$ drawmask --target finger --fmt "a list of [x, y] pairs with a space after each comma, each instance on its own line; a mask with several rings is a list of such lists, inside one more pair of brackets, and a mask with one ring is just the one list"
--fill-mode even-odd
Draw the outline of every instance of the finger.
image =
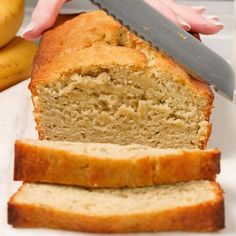
[[219, 21], [219, 17], [214, 15], [205, 15], [206, 18], [214, 20]]
[[183, 18], [190, 24], [192, 32], [196, 32], [202, 34], [214, 34], [220, 31], [223, 27], [223, 26], [220, 22], [215, 19], [211, 18], [213, 17], [208, 17], [198, 13], [195, 11], [190, 7], [183, 5], [181, 5], [177, 4], [170, 0], [165, 0], [165, 4], [169, 4], [168, 5], [175, 13], [179, 15]]
[[209, 35], [218, 33], [218, 32], [224, 28], [223, 24], [216, 20], [212, 19], [207, 19], [203, 17], [202, 19], [198, 19], [200, 20], [194, 24], [191, 24], [194, 32], [198, 32], [202, 34]]
[[206, 10], [207, 9], [203, 6], [195, 6], [191, 7], [194, 11], [200, 14], [204, 13]]
[[197, 32], [201, 34], [214, 34], [220, 31], [223, 27], [223, 25], [219, 22], [217, 17], [214, 16], [214, 17], [211, 16], [209, 17], [193, 12], [190, 11], [184, 7], [180, 9], [178, 9], [178, 14], [180, 14], [191, 26], [191, 28], [193, 32]]
[[23, 32], [23, 37], [29, 40], [33, 40], [39, 37], [42, 33], [42, 32], [51, 27], [54, 23], [60, 9], [66, 0], [49, 0], [51, 1], [45, 0], [39, 0], [37, 5], [34, 11], [33, 12], [30, 24], [26, 27], [24, 33]]
[[190, 26], [182, 17], [178, 17], [174, 11], [170, 8], [164, 4], [160, 1], [152, 0], [145, 0], [147, 3], [157, 10], [163, 15], [176, 24], [185, 30], [188, 31], [192, 28]]
[[173, 9], [174, 8], [178, 6], [182, 7], [189, 8], [189, 10], [194, 11], [197, 13], [202, 14], [204, 11], [205, 13], [206, 7], [202, 6], [191, 6], [191, 7], [186, 5], [180, 4], [182, 5], [177, 4], [176, 1], [170, 0], [159, 0], [161, 1], [168, 6]]

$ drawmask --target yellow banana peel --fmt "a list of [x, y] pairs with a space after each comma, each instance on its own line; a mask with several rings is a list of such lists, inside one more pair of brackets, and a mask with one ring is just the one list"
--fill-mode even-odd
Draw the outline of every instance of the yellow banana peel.
[[24, 0], [0, 0], [0, 48], [4, 46], [13, 39], [15, 35], [20, 27], [22, 23], [24, 15]]
[[35, 56], [37, 50], [37, 46], [32, 42], [27, 41], [24, 39], [20, 37], [16, 37], [4, 47], [0, 49], [0, 91], [1, 91], [13, 85], [30, 77], [31, 70], [34, 56]]

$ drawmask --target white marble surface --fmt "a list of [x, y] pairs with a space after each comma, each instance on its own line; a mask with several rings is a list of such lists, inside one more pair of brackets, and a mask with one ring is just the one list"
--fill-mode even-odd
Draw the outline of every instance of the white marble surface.
[[[29, 81], [27, 80], [5, 91], [0, 93], [0, 149], [1, 153], [0, 158], [0, 236], [43, 236], [78, 235], [78, 233], [49, 230], [14, 229], [7, 224], [7, 202], [9, 198], [16, 190], [21, 183], [13, 182], [13, 172], [14, 144], [15, 140], [25, 137], [30, 138], [36, 138], [37, 136], [34, 127], [35, 126], [32, 115], [32, 106], [30, 98], [30, 94], [27, 88]], [[218, 179], [225, 191], [226, 203], [226, 229], [218, 233], [220, 235], [236, 235], [236, 146], [236, 107], [218, 95], [216, 97], [216, 103], [212, 119], [213, 125], [213, 132], [209, 146], [212, 147], [219, 147], [222, 151], [222, 170]], [[222, 55], [228, 60], [232, 59], [228, 46], [228, 40], [232, 44], [232, 30], [227, 26], [225, 32], [206, 40], [213, 49], [218, 50], [220, 53], [226, 50]], [[232, 2], [227, 2], [223, 5], [221, 2], [207, 1], [209, 10], [213, 13], [221, 14], [227, 18], [231, 24], [232, 16]], [[27, 7], [27, 13], [29, 14], [33, 8]], [[24, 25], [29, 21], [29, 15], [27, 15]], [[183, 235], [183, 233], [172, 233], [171, 235]], [[221, 7], [217, 9], [213, 9], [216, 5]], [[201, 235], [213, 235], [211, 234], [198, 234]], [[162, 233], [158, 235], [170, 235]], [[226, 36], [227, 41], [224, 41]]]

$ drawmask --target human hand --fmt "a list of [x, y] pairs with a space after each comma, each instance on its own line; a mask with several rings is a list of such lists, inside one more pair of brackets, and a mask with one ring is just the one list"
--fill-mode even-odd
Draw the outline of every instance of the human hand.
[[193, 6], [193, 7], [185, 5], [179, 4], [174, 0], [144, 0], [156, 9], [165, 16], [185, 30], [190, 31], [201, 34], [214, 34], [218, 32], [222, 29], [223, 29], [223, 24], [219, 23], [219, 18], [216, 16], [210, 16], [204, 15], [205, 9], [205, 7], [201, 6]]
[[[219, 21], [218, 16], [208, 16], [204, 15], [205, 7], [193, 7], [179, 4], [174, 0], [144, 0], [149, 4], [173, 22], [187, 31], [191, 31], [202, 34], [214, 34], [221, 30], [223, 26]], [[39, 37], [42, 33], [53, 25], [60, 10], [60, 9], [67, 0], [39, 0], [36, 7], [33, 12], [30, 24], [25, 28], [23, 35], [24, 39], [33, 40]]]

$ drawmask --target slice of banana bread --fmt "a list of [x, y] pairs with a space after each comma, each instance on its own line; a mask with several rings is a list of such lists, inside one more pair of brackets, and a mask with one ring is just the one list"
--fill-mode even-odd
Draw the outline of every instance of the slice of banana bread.
[[73, 185], [77, 185], [87, 187], [137, 187], [180, 182], [181, 181], [187, 181], [205, 179], [214, 180], [216, 176], [220, 171], [220, 151], [216, 149], [214, 150], [163, 149], [152, 148], [141, 145], [133, 145], [123, 146], [112, 144], [63, 142], [55, 141], [25, 140], [21, 140], [15, 142], [15, 160], [14, 179], [29, 182], [40, 182]]
[[8, 204], [8, 222], [16, 227], [40, 227], [64, 229], [81, 231], [113, 233], [134, 232], [150, 232], [179, 230], [184, 231], [215, 231], [224, 228], [224, 204], [223, 193], [219, 185], [214, 182], [206, 181], [193, 181], [191, 182], [174, 184], [172, 185], [161, 185], [157, 187], [113, 189], [85, 189], [81, 188], [56, 185], [36, 184], [24, 184], [20, 189], [10, 200]]
[[205, 149], [212, 126], [209, 121], [213, 100], [213, 94], [211, 90], [206, 84], [190, 75], [170, 58], [153, 48], [146, 42], [137, 37], [103, 11], [94, 11], [77, 16], [66, 21], [66, 17], [59, 20], [55, 27], [47, 31], [42, 37], [39, 50], [34, 63], [30, 88], [34, 105], [34, 112], [40, 139], [88, 142], [127, 144], [135, 143], [162, 148], [196, 148]]

